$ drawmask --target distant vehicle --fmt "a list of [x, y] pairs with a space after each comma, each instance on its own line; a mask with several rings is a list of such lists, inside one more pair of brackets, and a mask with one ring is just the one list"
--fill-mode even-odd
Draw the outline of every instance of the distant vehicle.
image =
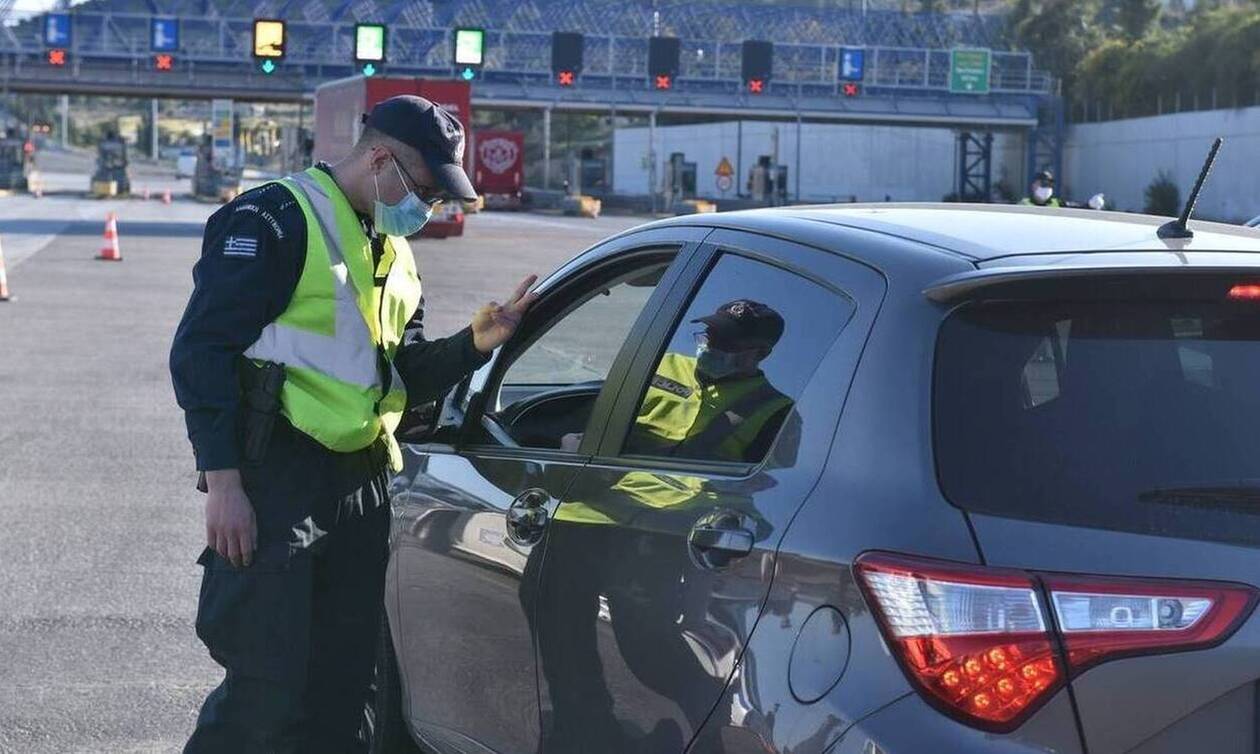
[[1257, 215], [1245, 223], [1245, 227], [1260, 227], [1260, 215]]
[[194, 176], [196, 172], [197, 162], [197, 152], [196, 148], [191, 147], [181, 148], [176, 159], [176, 178], [190, 178]]
[[838, 754], [947, 752], [1170, 753], [1248, 751], [1254, 746], [1260, 663], [1260, 617], [1253, 615], [1260, 578], [1260, 400], [1260, 237], [1237, 226], [1193, 221], [1194, 237], [1171, 243], [1156, 232], [1168, 218], [1040, 207], [888, 204], [773, 209], [671, 218], [622, 233], [580, 254], [539, 285], [540, 300], [493, 359], [403, 429], [405, 469], [392, 479], [393, 515], [376, 707], [381, 752]]
[[[333, 162], [348, 154], [360, 132], [362, 115], [383, 99], [402, 94], [411, 94], [423, 97], [439, 105], [458, 118], [467, 134], [471, 132], [471, 97], [469, 84], [464, 81], [426, 79], [410, 77], [393, 77], [367, 78], [357, 76], [325, 83], [317, 87], [315, 94], [315, 127], [312, 159]], [[444, 202], [420, 232], [420, 237], [441, 238], [463, 235], [465, 214], [460, 202]], [[470, 171], [471, 157], [466, 149], [464, 160], [465, 171]]]
[[524, 183], [524, 133], [517, 131], [493, 130], [485, 129], [475, 132], [474, 158], [472, 179], [477, 193], [484, 197], [486, 209], [521, 209]]

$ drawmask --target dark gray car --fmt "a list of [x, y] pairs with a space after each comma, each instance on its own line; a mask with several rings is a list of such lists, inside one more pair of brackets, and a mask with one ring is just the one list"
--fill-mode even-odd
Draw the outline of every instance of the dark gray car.
[[439, 412], [409, 430], [405, 470], [397, 479], [378, 705], [380, 751], [532, 753], [602, 752], [883, 752], [1256, 753], [1260, 622], [1252, 617], [1260, 567], [1260, 232], [1197, 222], [1193, 240], [1160, 240], [1158, 218], [1084, 211], [955, 205], [882, 205], [766, 210], [673, 219], [623, 233], [581, 254], [541, 284], [542, 298], [512, 342], [448, 397]]

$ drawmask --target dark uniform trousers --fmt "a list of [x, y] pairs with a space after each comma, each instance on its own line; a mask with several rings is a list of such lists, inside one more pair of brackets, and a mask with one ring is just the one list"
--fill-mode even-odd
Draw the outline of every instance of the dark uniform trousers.
[[197, 634], [226, 673], [224, 680], [205, 700], [194, 732], [184, 750], [185, 754], [286, 754], [290, 752], [352, 754], [366, 750], [371, 728], [366, 706], [370, 703], [388, 549], [389, 510], [385, 453], [380, 446], [355, 453], [334, 453], [279, 420], [262, 464], [241, 469], [245, 490], [254, 508], [258, 526], [258, 543], [252, 565], [239, 569], [207, 547], [198, 562], [204, 566], [196, 623]]

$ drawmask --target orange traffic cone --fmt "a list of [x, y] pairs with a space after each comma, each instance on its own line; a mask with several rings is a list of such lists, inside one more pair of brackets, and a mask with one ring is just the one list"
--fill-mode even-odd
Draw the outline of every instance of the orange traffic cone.
[[11, 300], [8, 286], [2, 246], [0, 246], [0, 302], [5, 302]]
[[116, 217], [114, 212], [109, 212], [104, 231], [104, 244], [96, 259], [106, 261], [122, 261], [122, 257], [119, 245]]
[[163, 194], [162, 201], [164, 205], [170, 205], [172, 202], [172, 196], [171, 191], [168, 187]]

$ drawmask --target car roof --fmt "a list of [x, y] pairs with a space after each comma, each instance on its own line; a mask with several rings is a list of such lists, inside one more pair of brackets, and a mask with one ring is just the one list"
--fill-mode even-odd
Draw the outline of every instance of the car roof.
[[[702, 216], [705, 225], [782, 234], [783, 221], [828, 224], [841, 228], [855, 228], [909, 240], [977, 262], [1018, 255], [1110, 251], [1220, 251], [1260, 253], [1260, 232], [1242, 226], [1195, 220], [1190, 221], [1193, 239], [1160, 239], [1156, 229], [1171, 218], [1112, 211], [1007, 205], [947, 203], [879, 203], [875, 204], [808, 205], [729, 212]], [[698, 217], [692, 214], [665, 223], [696, 224]]]

